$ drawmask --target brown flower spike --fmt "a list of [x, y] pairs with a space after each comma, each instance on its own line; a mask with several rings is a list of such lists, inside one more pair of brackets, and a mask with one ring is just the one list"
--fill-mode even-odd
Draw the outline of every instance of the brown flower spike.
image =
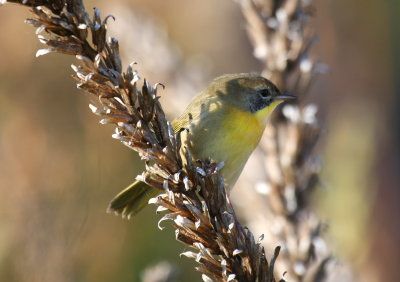
[[320, 182], [319, 175], [321, 168], [320, 158], [313, 150], [320, 136], [321, 127], [315, 115], [317, 110], [315, 105], [304, 105], [303, 100], [318, 75], [326, 71], [326, 66], [315, 61], [310, 55], [310, 48], [315, 41], [315, 25], [311, 25], [315, 11], [313, 1], [293, 0], [282, 1], [268, 0], [239, 0], [239, 4], [246, 21], [246, 29], [254, 50], [254, 55], [262, 64], [264, 76], [277, 84], [280, 89], [298, 95], [300, 105], [291, 104], [283, 107], [280, 115], [267, 125], [260, 147], [260, 153], [265, 172], [265, 180], [256, 184], [256, 191], [249, 189], [239, 189], [241, 201], [246, 208], [238, 208], [239, 212], [254, 233], [265, 233], [265, 239], [262, 243], [268, 249], [278, 243], [282, 247], [280, 255], [275, 267], [276, 274], [285, 272], [284, 278], [290, 281], [314, 282], [319, 281], [354, 281], [349, 269], [333, 260], [329, 244], [323, 237], [324, 226], [312, 206], [313, 193]]
[[99, 10], [95, 9], [93, 19], [89, 16], [80, 0], [59, 1], [41, 0], [27, 0], [25, 1], [8, 1], [31, 7], [34, 15], [34, 19], [28, 19], [27, 22], [37, 28], [37, 33], [45, 32], [46, 36], [39, 35], [39, 40], [49, 48], [37, 51], [37, 56], [53, 52], [57, 52], [76, 56], [80, 63], [71, 67], [76, 72], [73, 76], [78, 82], [78, 87], [92, 94], [96, 105], [90, 105], [91, 110], [100, 117], [102, 124], [114, 124], [116, 128], [114, 137], [127, 146], [137, 151], [146, 164], [146, 176], [141, 176], [143, 181], [163, 191], [161, 195], [151, 201], [158, 206], [158, 211], [167, 210], [168, 212], [161, 220], [173, 220], [177, 239], [196, 250], [182, 254], [193, 258], [200, 264], [196, 269], [203, 273], [203, 281], [276, 281], [274, 277], [274, 264], [279, 251], [277, 247], [269, 264], [264, 249], [254, 238], [251, 232], [239, 223], [224, 188], [223, 181], [218, 172], [223, 164], [212, 164], [201, 161], [194, 161], [187, 150], [183, 157], [179, 153], [181, 144], [179, 134], [175, 134], [165, 116], [157, 96], [157, 85], [152, 86], [146, 79], [140, 86], [140, 80], [132, 65], [123, 71], [118, 49], [118, 42], [114, 37], [106, 41], [107, 29], [107, 21], [111, 16], [101, 19]]

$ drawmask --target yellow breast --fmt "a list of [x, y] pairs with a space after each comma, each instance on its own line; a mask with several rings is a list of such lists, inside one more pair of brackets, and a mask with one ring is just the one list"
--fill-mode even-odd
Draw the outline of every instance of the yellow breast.
[[265, 126], [255, 114], [237, 109], [234, 107], [226, 106], [215, 111], [211, 111], [198, 120], [193, 122], [189, 129], [182, 137], [184, 145], [188, 146], [195, 158], [202, 159], [210, 158], [216, 162], [224, 162], [224, 167], [222, 173], [229, 187], [233, 186], [241, 172], [248, 158], [259, 142]]
[[182, 137], [183, 145], [188, 147], [195, 158], [203, 160], [209, 158], [216, 162], [225, 162], [222, 172], [229, 189], [234, 185], [250, 155], [259, 142], [265, 127], [268, 117], [279, 102], [275, 102], [268, 107], [255, 113], [242, 110], [230, 105], [223, 105], [216, 103], [210, 103], [207, 109], [202, 112], [197, 118], [190, 123], [188, 132], [183, 132]]
[[256, 146], [258, 144], [264, 129], [264, 126], [257, 117], [257, 116], [249, 112], [240, 110], [231, 106], [227, 113], [226, 117], [222, 123], [220, 129], [221, 135], [220, 137], [223, 144], [231, 145], [231, 149], [239, 151], [236, 154], [242, 154], [247, 151], [252, 151]]

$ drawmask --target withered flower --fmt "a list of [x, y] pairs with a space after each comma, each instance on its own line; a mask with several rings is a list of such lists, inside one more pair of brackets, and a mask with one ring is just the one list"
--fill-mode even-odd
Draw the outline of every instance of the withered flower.
[[152, 85], [146, 80], [141, 81], [132, 64], [123, 70], [118, 48], [118, 42], [115, 38], [107, 39], [107, 21], [111, 16], [101, 19], [99, 10], [95, 9], [93, 18], [89, 17], [81, 0], [63, 1], [30, 0], [25, 1], [8, 1], [31, 7], [35, 18], [26, 21], [37, 28], [41, 42], [47, 45], [47, 49], [38, 51], [37, 56], [52, 52], [57, 52], [76, 56], [80, 65], [73, 65], [74, 77], [78, 82], [78, 87], [92, 94], [95, 102], [89, 108], [101, 118], [101, 124], [114, 124], [116, 128], [114, 137], [138, 153], [146, 164], [146, 173], [141, 177], [145, 182], [161, 190], [162, 194], [151, 201], [158, 206], [158, 211], [168, 211], [161, 220], [172, 220], [176, 231], [176, 238], [196, 250], [181, 254], [195, 259], [200, 265], [196, 268], [203, 274], [204, 281], [277, 281], [274, 277], [274, 264], [279, 252], [279, 247], [275, 249], [272, 259], [268, 262], [264, 249], [254, 238], [251, 232], [239, 223], [225, 190], [223, 180], [219, 174], [222, 165], [193, 160], [189, 152], [182, 157], [179, 153], [181, 145], [179, 134], [175, 134], [162, 109], [157, 96], [158, 85]]

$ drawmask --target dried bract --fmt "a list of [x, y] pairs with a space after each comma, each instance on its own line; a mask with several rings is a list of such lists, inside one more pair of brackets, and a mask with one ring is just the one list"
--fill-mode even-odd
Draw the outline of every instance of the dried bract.
[[137, 152], [146, 163], [146, 172], [141, 176], [141, 180], [162, 191], [161, 195], [150, 201], [158, 206], [158, 210], [166, 210], [170, 211], [161, 220], [172, 220], [176, 230], [176, 239], [194, 248], [197, 252], [187, 252], [183, 254], [193, 258], [200, 264], [197, 269], [204, 274], [203, 279], [214, 279], [218, 281], [275, 281], [273, 273], [274, 262], [279, 252], [279, 247], [275, 252], [271, 264], [268, 264], [263, 247], [256, 243], [251, 232], [239, 223], [226, 193], [223, 180], [218, 173], [224, 164], [216, 164], [193, 160], [188, 150], [182, 148], [186, 152], [182, 157], [180, 134], [175, 134], [162, 109], [157, 94], [157, 84], [153, 86], [146, 79], [141, 86], [137, 73], [130, 64], [124, 71], [119, 54], [118, 40], [112, 38], [107, 41], [107, 19], [113, 16], [102, 19], [99, 10], [95, 9], [93, 18], [89, 16], [80, 0], [64, 1], [26, 1], [9, 1], [32, 7], [34, 18], [26, 21], [37, 28], [40, 41], [49, 47], [43, 51], [39, 51], [37, 55], [42, 55], [49, 52], [57, 52], [76, 56], [80, 64], [71, 66], [75, 73], [72, 77], [78, 81], [78, 87], [90, 93], [94, 98], [90, 108], [94, 114], [99, 115], [101, 124], [113, 124], [116, 128], [113, 137]]
[[[321, 233], [323, 225], [311, 206], [312, 193], [319, 182], [320, 159], [312, 152], [320, 134], [320, 127], [316, 117], [317, 109], [315, 105], [302, 106], [291, 104], [283, 106], [279, 115], [268, 125], [261, 143], [266, 179], [255, 187], [259, 195], [252, 194], [246, 195], [252, 206], [239, 210], [254, 231], [267, 234], [263, 243], [267, 248], [277, 242], [282, 245], [282, 251], [275, 265], [275, 270], [278, 274], [285, 273], [285, 278], [289, 281], [326, 281], [329, 273], [327, 266], [331, 259], [330, 251]], [[313, 28], [310, 24], [314, 10], [312, 1], [290, 0], [285, 1], [261, 0], [240, 0], [239, 3], [247, 23], [247, 31], [254, 48], [254, 56], [264, 64], [263, 75], [275, 82], [279, 88], [299, 96], [300, 102], [307, 93], [317, 74], [327, 68], [312, 60], [309, 53], [315, 37]], [[254, 216], [255, 210], [259, 216]]]

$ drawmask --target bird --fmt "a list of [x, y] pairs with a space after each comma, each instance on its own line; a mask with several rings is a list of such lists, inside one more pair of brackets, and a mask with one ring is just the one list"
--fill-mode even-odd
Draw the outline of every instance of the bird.
[[[297, 98], [295, 96], [281, 93], [279, 89], [269, 80], [255, 73], [240, 73], [238, 74], [228, 74], [217, 77], [203, 90], [194, 96], [184, 112], [171, 123], [175, 132], [181, 132], [182, 146], [187, 148], [194, 159], [211, 159], [217, 163], [224, 163], [221, 173], [224, 178], [225, 187], [229, 190], [233, 187], [242, 171], [249, 157], [258, 144], [271, 114], [281, 102]], [[108, 212], [113, 212], [129, 218], [136, 214], [146, 206], [149, 199], [158, 195], [161, 191], [148, 185], [141, 181], [137, 180], [115, 196], [108, 206]]]

